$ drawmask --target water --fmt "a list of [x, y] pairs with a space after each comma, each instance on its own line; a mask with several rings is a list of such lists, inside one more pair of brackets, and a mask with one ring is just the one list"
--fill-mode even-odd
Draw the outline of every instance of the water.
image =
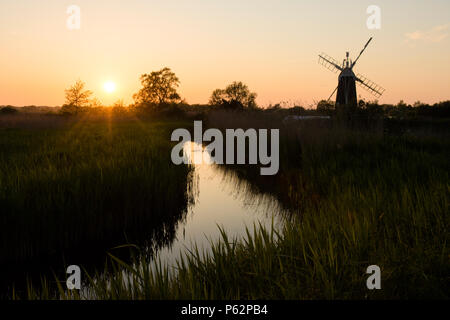
[[[171, 267], [176, 266], [176, 261], [195, 245], [200, 251], [208, 253], [211, 248], [211, 242], [215, 242], [221, 239], [220, 228], [225, 231], [230, 239], [242, 239], [246, 234], [246, 226], [252, 234], [254, 224], [264, 226], [269, 230], [273, 228], [277, 230], [283, 226], [284, 218], [289, 216], [288, 212], [284, 210], [276, 198], [270, 195], [258, 193], [249, 183], [237, 177], [234, 171], [211, 164], [207, 152], [202, 164], [194, 164], [192, 187], [190, 191], [194, 193], [194, 200], [188, 207], [186, 215], [182, 220], [178, 221], [175, 235], [171, 243], [151, 249], [157, 259], [164, 265]], [[184, 156], [191, 159], [196, 150], [200, 152], [206, 150], [192, 141], [184, 145]], [[121, 270], [127, 285], [132, 285], [129, 281], [133, 276], [128, 270]], [[87, 298], [91, 297], [88, 286], [82, 290], [82, 295]], [[149, 263], [148, 259], [138, 262], [135, 268], [142, 269], [141, 263]], [[109, 278], [108, 274], [103, 274], [102, 277]], [[152, 263], [151, 268], [156, 267]], [[176, 270], [170, 267], [171, 271]]]
[[[199, 249], [208, 251], [210, 243], [220, 239], [219, 225], [231, 237], [241, 238], [246, 232], [246, 227], [252, 229], [254, 224], [260, 224], [270, 230], [272, 226], [276, 229], [280, 228], [283, 222], [284, 212], [280, 204], [273, 196], [257, 193], [248, 182], [238, 178], [234, 172], [209, 163], [208, 155], [206, 152], [203, 164], [194, 164], [194, 190], [196, 194], [194, 203], [188, 207], [188, 212], [185, 221], [178, 227], [174, 241], [169, 245], [160, 249], [158, 255], [162, 261], [171, 264], [184, 252], [195, 243]], [[195, 143], [191, 142], [185, 145], [185, 156], [189, 157], [196, 148]]]

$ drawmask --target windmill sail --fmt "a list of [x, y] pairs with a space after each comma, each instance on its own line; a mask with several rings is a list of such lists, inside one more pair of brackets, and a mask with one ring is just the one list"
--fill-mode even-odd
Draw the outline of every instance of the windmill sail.
[[369, 92], [375, 96], [375, 97], [380, 98], [383, 93], [384, 93], [385, 89], [358, 73], [355, 79], [356, 81], [361, 87]]
[[326, 68], [335, 73], [336, 73], [339, 71], [343, 71], [343, 69], [336, 60], [329, 56], [323, 53], [322, 52], [319, 56], [319, 64], [323, 65]]
[[351, 67], [353, 68], [355, 65], [357, 61], [358, 61], [362, 54], [365, 50], [373, 38], [371, 37], [365, 45], [363, 49], [361, 51], [356, 59], [352, 64]]

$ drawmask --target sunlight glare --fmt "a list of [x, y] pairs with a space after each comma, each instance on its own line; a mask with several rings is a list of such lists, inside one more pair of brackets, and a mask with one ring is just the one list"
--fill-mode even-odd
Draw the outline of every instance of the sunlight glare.
[[114, 82], [110, 81], [109, 81], [104, 84], [104, 90], [109, 93], [110, 93], [114, 92], [116, 88], [116, 84]]

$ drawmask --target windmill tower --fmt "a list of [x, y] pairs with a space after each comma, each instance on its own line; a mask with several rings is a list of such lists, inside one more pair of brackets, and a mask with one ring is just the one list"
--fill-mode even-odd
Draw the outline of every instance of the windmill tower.
[[328, 99], [329, 101], [337, 90], [336, 101], [336, 107], [347, 105], [348, 106], [352, 105], [357, 106], [356, 83], [357, 83], [363, 88], [378, 98], [384, 93], [385, 89], [376, 84], [360, 74], [356, 75], [353, 71], [354, 66], [373, 38], [371, 37], [366, 44], [354, 62], [352, 62], [349, 57], [349, 52], [346, 52], [346, 57], [341, 64], [331, 57], [323, 53], [319, 55], [319, 63], [326, 67], [328, 69], [335, 73], [340, 72], [338, 79], [338, 85]]

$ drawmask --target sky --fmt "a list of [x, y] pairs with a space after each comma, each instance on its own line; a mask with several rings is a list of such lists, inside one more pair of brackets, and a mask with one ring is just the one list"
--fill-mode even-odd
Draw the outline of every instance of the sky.
[[[318, 54], [324, 52], [342, 62], [347, 50], [354, 59], [369, 38], [373, 40], [355, 67], [355, 73], [361, 73], [387, 90], [379, 100], [382, 103], [396, 103], [402, 100], [411, 103], [418, 101], [432, 103], [450, 99], [450, 0], [348, 1], [321, 0], [106, 0], [0, 0], [0, 105], [38, 105], [55, 106], [64, 104], [64, 90], [80, 78], [102, 103], [110, 105], [121, 98], [127, 104], [132, 102], [132, 95], [140, 89], [139, 75], [169, 67], [174, 71], [180, 80], [179, 94], [189, 103], [207, 103], [213, 90], [224, 87], [234, 81], [242, 81], [258, 94], [257, 103], [262, 106], [284, 102], [288, 105], [312, 106], [314, 102], [328, 98], [337, 84], [337, 75], [318, 65]], [[80, 9], [80, 29], [71, 30], [66, 26], [70, 15], [66, 8], [76, 4]], [[380, 29], [369, 29], [366, 22], [371, 15], [366, 12], [370, 4], [380, 7]], [[116, 90], [110, 94], [102, 88], [108, 80], [116, 83]], [[358, 95], [370, 101], [375, 98], [358, 87]]]

